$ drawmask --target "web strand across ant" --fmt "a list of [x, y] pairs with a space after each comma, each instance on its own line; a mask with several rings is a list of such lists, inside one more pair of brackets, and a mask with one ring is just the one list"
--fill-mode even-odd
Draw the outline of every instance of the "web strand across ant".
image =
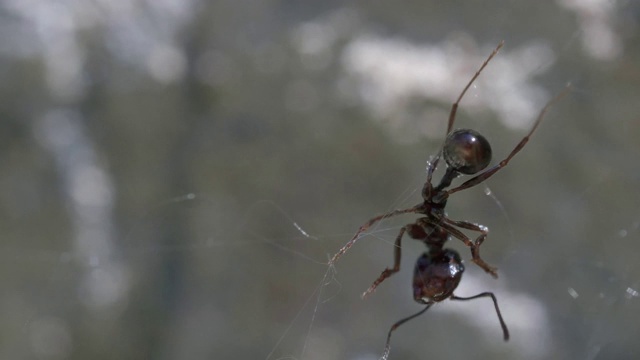
[[[489, 142], [479, 133], [470, 129], [457, 129], [452, 131], [459, 104], [467, 91], [483, 70], [505, 43], [501, 41], [469, 81], [451, 107], [447, 129], [447, 135], [441, 149], [427, 167], [427, 178], [422, 190], [423, 201], [415, 206], [405, 209], [396, 210], [374, 217], [363, 224], [354, 235], [330, 260], [329, 265], [334, 265], [339, 258], [347, 252], [364, 233], [379, 221], [400, 215], [413, 213], [423, 215], [414, 222], [402, 227], [395, 240], [393, 266], [384, 270], [381, 274], [363, 294], [363, 299], [373, 293], [380, 284], [400, 269], [402, 237], [406, 234], [411, 238], [425, 243], [427, 250], [418, 260], [415, 267], [413, 281], [414, 300], [427, 306], [419, 312], [396, 322], [389, 331], [383, 359], [387, 358], [390, 348], [390, 341], [392, 332], [406, 322], [424, 313], [434, 304], [447, 299], [463, 301], [486, 297], [490, 297], [494, 303], [505, 341], [509, 340], [509, 332], [500, 312], [495, 295], [490, 292], [485, 292], [469, 297], [459, 297], [453, 294], [459, 283], [464, 269], [460, 255], [454, 250], [444, 248], [444, 244], [452, 237], [457, 238], [470, 248], [473, 262], [496, 279], [498, 270], [481, 259], [479, 249], [488, 236], [488, 227], [471, 222], [451, 219], [446, 215], [445, 209], [449, 195], [475, 186], [485, 181], [509, 164], [512, 158], [523, 149], [551, 106], [569, 93], [570, 85], [546, 104], [542, 109], [530, 130], [505, 158], [495, 165], [483, 171], [490, 164], [492, 152]], [[442, 156], [446, 164], [445, 174], [435, 187], [431, 180]], [[452, 181], [462, 175], [475, 175], [456, 187], [450, 188]], [[473, 240], [463, 233], [461, 229], [481, 233]]]

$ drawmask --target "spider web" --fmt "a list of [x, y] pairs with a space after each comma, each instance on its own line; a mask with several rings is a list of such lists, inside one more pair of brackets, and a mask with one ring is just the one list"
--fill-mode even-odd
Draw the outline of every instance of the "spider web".
[[[504, 34], [514, 34], [462, 102], [456, 125], [474, 128], [489, 137], [496, 160], [507, 154], [527, 129], [542, 104], [569, 80], [574, 82], [573, 93], [552, 109], [521, 155], [485, 185], [456, 194], [447, 206], [451, 218], [482, 223], [492, 231], [482, 248], [483, 258], [500, 269], [495, 281], [469, 262], [469, 251], [456, 240], [449, 245], [462, 255], [467, 269], [456, 294], [464, 297], [488, 290], [495, 293], [513, 338], [504, 344], [491, 302], [482, 300], [460, 303], [446, 301], [395, 331], [389, 358], [598, 359], [637, 357], [640, 304], [638, 157], [636, 49], [613, 27], [634, 25], [632, 3], [558, 1], [539, 14], [527, 11], [526, 18], [554, 29], [550, 33], [525, 21], [513, 28], [509, 19], [484, 21], [498, 27], [461, 31], [438, 28], [446, 8], [428, 8], [433, 21], [400, 14], [403, 26], [384, 21], [390, 28], [427, 27], [428, 39], [388, 36], [388, 30], [367, 26], [379, 9], [340, 7], [307, 21], [309, 9], [290, 8], [260, 11], [243, 3], [202, 9], [191, 2], [156, 1], [141, 12], [131, 1], [96, 2], [96, 10], [66, 1], [55, 3], [5, 1], [1, 11], [12, 20], [3, 24], [23, 41], [3, 43], [2, 50], [33, 73], [45, 72], [44, 92], [51, 95], [39, 116], [32, 113], [33, 80], [6, 81], [8, 115], [3, 118], [3, 179], [3, 315], [0, 357], [56, 359], [80, 357], [214, 359], [379, 359], [390, 324], [421, 309], [411, 298], [411, 268], [425, 246], [405, 238], [401, 269], [364, 302], [359, 296], [392, 260], [393, 241], [401, 226], [414, 220], [411, 214], [378, 223], [332, 268], [326, 262], [367, 218], [418, 203], [426, 159], [440, 147], [450, 103], [468, 78]], [[215, 45], [192, 59], [173, 36], [189, 24], [213, 24], [214, 30], [194, 26], [185, 38], [212, 38]], [[263, 37], [272, 33], [285, 12], [297, 20], [280, 44]], [[108, 44], [84, 44], [83, 35], [99, 23]], [[453, 12], [485, 13], [491, 19], [505, 9], [468, 7]], [[125, 70], [91, 60], [103, 51]], [[169, 96], [188, 84], [187, 76], [199, 77], [186, 96]], [[223, 21], [209, 14], [243, 14], [247, 21]], [[139, 92], [161, 88], [150, 100]], [[186, 114], [170, 106], [201, 109]], [[191, 98], [205, 93], [205, 106]], [[34, 119], [27, 126], [13, 120]], [[30, 67], [41, 59], [43, 69]]]

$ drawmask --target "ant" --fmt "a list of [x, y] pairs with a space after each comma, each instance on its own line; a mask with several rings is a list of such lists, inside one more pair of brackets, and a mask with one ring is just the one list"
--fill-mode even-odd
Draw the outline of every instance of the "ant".
[[[515, 147], [507, 157], [486, 171], [482, 172], [490, 163], [492, 152], [488, 140], [473, 129], [460, 129], [452, 130], [459, 104], [466, 92], [491, 60], [505, 44], [502, 40], [483, 63], [462, 91], [450, 111], [445, 141], [441, 149], [427, 167], [427, 179], [422, 190], [423, 202], [410, 208], [392, 211], [375, 217], [363, 224], [352, 238], [334, 255], [328, 264], [333, 265], [345, 252], [353, 246], [362, 233], [381, 220], [403, 214], [414, 213], [424, 215], [412, 223], [402, 227], [395, 241], [393, 267], [385, 269], [361, 297], [366, 298], [387, 278], [399, 271], [401, 258], [401, 241], [406, 232], [410, 238], [424, 242], [428, 250], [418, 260], [415, 267], [413, 279], [413, 292], [414, 300], [427, 306], [419, 312], [393, 324], [388, 333], [383, 359], [387, 358], [390, 348], [390, 340], [393, 331], [406, 322], [423, 314], [434, 304], [447, 299], [464, 301], [485, 297], [492, 299], [503, 333], [504, 341], [509, 340], [509, 332], [501, 314], [495, 295], [491, 292], [485, 292], [469, 297], [459, 297], [453, 294], [459, 283], [464, 269], [460, 255], [455, 250], [442, 248], [452, 236], [460, 240], [470, 248], [473, 262], [496, 279], [498, 270], [484, 261], [480, 256], [479, 250], [489, 231], [487, 227], [473, 222], [454, 220], [446, 216], [445, 207], [450, 195], [477, 185], [485, 181], [507, 165], [514, 156], [525, 146], [551, 106], [569, 92], [570, 85], [543, 107], [530, 131]], [[446, 164], [446, 170], [439, 184], [434, 186], [431, 178], [442, 156]], [[460, 185], [449, 189], [453, 180], [462, 175], [476, 175]], [[473, 241], [459, 229], [470, 230], [481, 234]]]

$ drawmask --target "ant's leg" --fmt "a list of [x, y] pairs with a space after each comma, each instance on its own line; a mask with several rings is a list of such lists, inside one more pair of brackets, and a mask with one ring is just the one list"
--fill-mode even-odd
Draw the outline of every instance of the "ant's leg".
[[329, 262], [329, 265], [333, 265], [350, 247], [352, 247], [362, 233], [369, 229], [374, 224], [384, 219], [403, 214], [410, 213], [415, 213], [421, 208], [422, 203], [411, 208], [400, 210], [395, 210], [388, 213], [377, 216], [371, 219], [361, 226], [354, 236], [333, 256]]
[[427, 304], [425, 308], [415, 314], [401, 320], [392, 325], [389, 331], [383, 355], [380, 359], [383, 360], [387, 360], [390, 352], [390, 343], [392, 332], [400, 326], [405, 323], [421, 315], [427, 311], [433, 304], [432, 302], [431, 304]]
[[484, 261], [480, 256], [479, 250], [479, 246], [474, 242], [472, 242], [470, 238], [450, 224], [445, 223], [441, 223], [436, 226], [440, 226], [453, 236], [464, 242], [471, 249], [472, 257], [473, 262], [495, 278], [498, 278], [497, 272], [497, 268], [491, 266]]
[[432, 179], [434, 170], [437, 168], [438, 164], [442, 151], [441, 149], [436, 155], [435, 158], [431, 159], [428, 163], [427, 170], [427, 179], [422, 190], [422, 195], [425, 200], [430, 200], [432, 195], [433, 189]]
[[549, 108], [556, 102], [558, 101], [568, 94], [571, 88], [568, 84], [563, 91], [548, 102], [541, 111], [533, 126], [529, 132], [515, 147], [507, 157], [494, 166], [480, 174], [468, 180], [457, 187], [451, 189], [446, 192], [449, 195], [462, 190], [472, 187], [481, 183], [492, 176], [501, 169], [508, 165], [511, 159], [525, 146], [536, 129], [544, 117]]
[[449, 224], [462, 228], [474, 231], [481, 232], [481, 235], [475, 239], [474, 244], [479, 251], [479, 248], [486, 238], [488, 236], [489, 230], [486, 226], [480, 224], [464, 221], [458, 221], [450, 219], [445, 217], [443, 221]]
[[375, 291], [379, 284], [381, 283], [387, 278], [399, 271], [400, 267], [401, 255], [401, 240], [406, 230], [406, 227], [403, 227], [400, 231], [396, 239], [394, 247], [394, 264], [392, 268], [386, 268], [381, 274], [373, 283], [362, 295], [363, 299]]
[[453, 295], [451, 297], [452, 300], [458, 300], [463, 301], [470, 300], [482, 297], [491, 297], [493, 301], [498, 317], [501, 326], [503, 331], [503, 336], [505, 341], [508, 341], [510, 337], [508, 329], [502, 317], [500, 310], [498, 306], [497, 300], [494, 294], [490, 292], [486, 292], [470, 297], [460, 297]]

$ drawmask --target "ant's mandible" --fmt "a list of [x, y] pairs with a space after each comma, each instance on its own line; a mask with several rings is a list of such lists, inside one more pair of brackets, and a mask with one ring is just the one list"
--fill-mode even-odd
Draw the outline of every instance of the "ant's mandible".
[[[570, 89], [570, 84], [562, 92], [547, 103], [542, 109], [528, 134], [517, 144], [508, 156], [492, 167], [481, 173], [490, 164], [492, 152], [489, 142], [479, 133], [470, 129], [460, 129], [452, 130], [459, 103], [467, 91], [490, 61], [502, 47], [505, 42], [500, 42], [467, 84], [450, 110], [446, 138], [443, 146], [427, 167], [427, 179], [422, 190], [423, 202], [410, 208], [392, 211], [375, 217], [363, 224], [354, 235], [332, 258], [328, 264], [333, 265], [346, 251], [350, 249], [362, 234], [379, 221], [402, 214], [414, 213], [424, 215], [412, 223], [402, 227], [395, 241], [393, 267], [385, 269], [381, 274], [363, 294], [363, 298], [367, 297], [387, 278], [399, 271], [401, 258], [401, 238], [406, 234], [411, 238], [424, 242], [428, 250], [418, 260], [415, 267], [413, 281], [413, 294], [415, 301], [427, 306], [415, 314], [396, 322], [389, 331], [383, 359], [387, 358], [390, 348], [390, 341], [392, 332], [406, 322], [424, 313], [434, 304], [448, 298], [452, 300], [470, 300], [483, 297], [491, 297], [503, 332], [504, 341], [509, 340], [509, 332], [500, 312], [495, 295], [490, 292], [485, 292], [469, 297], [459, 297], [453, 294], [459, 283], [464, 269], [460, 255], [452, 249], [445, 249], [444, 245], [452, 236], [460, 240], [470, 248], [473, 262], [496, 279], [498, 270], [484, 261], [480, 256], [479, 250], [488, 235], [488, 227], [471, 222], [450, 219], [445, 212], [445, 206], [450, 195], [477, 185], [485, 181], [507, 165], [510, 161], [527, 143], [551, 105], [566, 95]], [[432, 176], [442, 156], [446, 164], [446, 170], [438, 185], [432, 185]], [[449, 188], [454, 179], [462, 175], [476, 175], [456, 187]], [[481, 233], [474, 241], [459, 229], [469, 230]]]

